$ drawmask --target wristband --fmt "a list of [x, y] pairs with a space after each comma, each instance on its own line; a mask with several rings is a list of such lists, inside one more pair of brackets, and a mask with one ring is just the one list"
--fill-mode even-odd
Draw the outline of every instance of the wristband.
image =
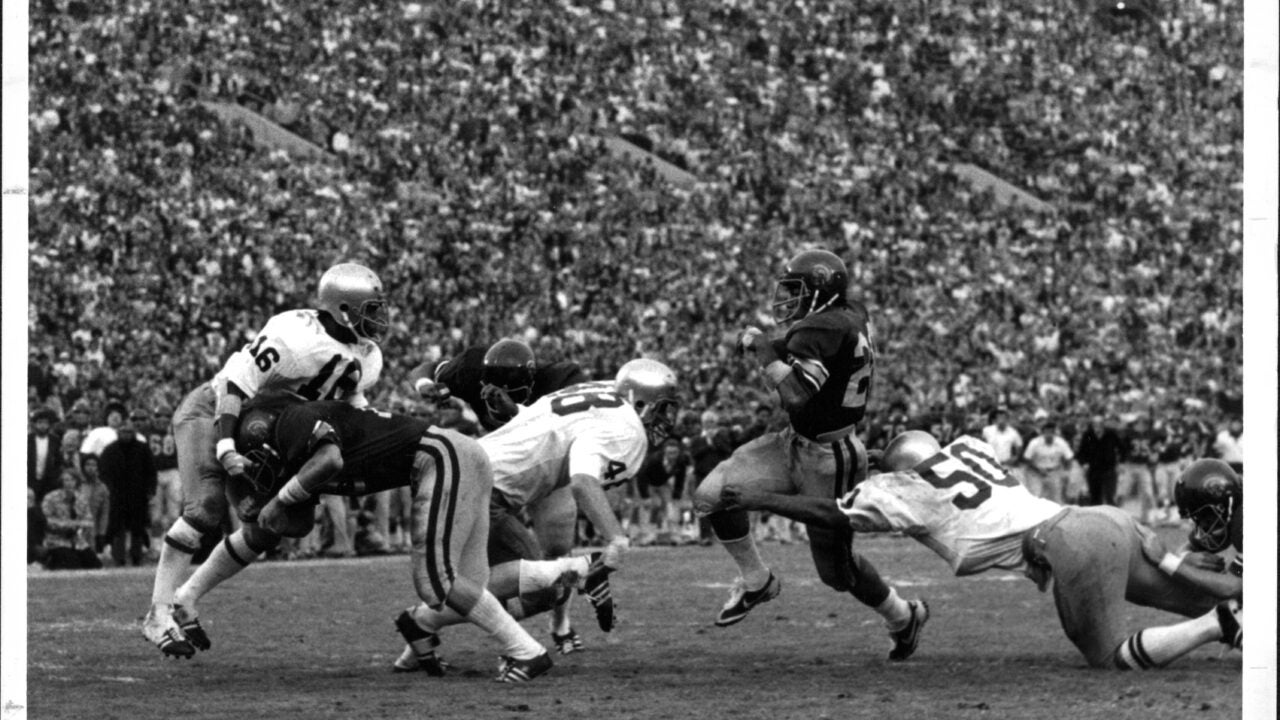
[[1158, 565], [1161, 571], [1170, 576], [1173, 576], [1183, 561], [1183, 557], [1172, 553], [1166, 553]]
[[216, 458], [221, 461], [224, 456], [228, 454], [236, 451], [235, 442], [233, 438], [223, 438], [218, 440], [215, 447]]
[[776, 387], [782, 383], [791, 373], [791, 366], [781, 360], [774, 360], [764, 367], [764, 373], [771, 383]]
[[300, 503], [305, 501], [311, 498], [311, 494], [304, 488], [296, 475], [295, 475], [282, 487], [277, 496], [281, 503], [289, 505]]
[[414, 389], [420, 394], [424, 393], [425, 390], [430, 388], [436, 384], [429, 378], [423, 377], [414, 382]]

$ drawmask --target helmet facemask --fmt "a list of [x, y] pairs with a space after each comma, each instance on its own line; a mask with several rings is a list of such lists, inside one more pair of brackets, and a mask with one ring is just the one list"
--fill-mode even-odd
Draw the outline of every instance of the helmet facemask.
[[256, 494], [272, 494], [277, 491], [277, 482], [282, 474], [283, 466], [283, 460], [275, 450], [269, 446], [265, 445], [261, 448], [249, 451], [244, 455], [249, 462], [245, 476]]
[[639, 416], [645, 428], [650, 448], [654, 448], [660, 445], [666, 438], [670, 437], [676, 424], [679, 407], [679, 400], [671, 397], [664, 397], [651, 402], [640, 402], [636, 403]]
[[[533, 368], [523, 366], [517, 367], [487, 366], [482, 370], [482, 384], [500, 387], [516, 405], [524, 405], [532, 395], [534, 376]], [[486, 398], [485, 403], [487, 408], [493, 413], [500, 413], [501, 409], [494, 406], [490, 400]]]
[[1191, 519], [1195, 526], [1193, 530], [1195, 543], [1210, 552], [1220, 552], [1230, 545], [1229, 525], [1235, 498], [1227, 497], [1224, 502], [1205, 504], [1189, 512], [1184, 516]]
[[[802, 278], [791, 276], [787, 276], [778, 280], [775, 286], [772, 302], [772, 311], [775, 321], [781, 323], [804, 317], [812, 310], [812, 299], [813, 295]], [[805, 310], [806, 299], [810, 307]]]
[[359, 336], [376, 342], [380, 341], [389, 327], [389, 315], [388, 304], [383, 298], [375, 298], [363, 301], [359, 307], [354, 309], [346, 305], [341, 307], [352, 330]]

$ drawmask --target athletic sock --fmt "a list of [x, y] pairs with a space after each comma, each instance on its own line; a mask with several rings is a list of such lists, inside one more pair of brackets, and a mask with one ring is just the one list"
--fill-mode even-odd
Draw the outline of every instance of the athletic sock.
[[175, 591], [181, 583], [181, 579], [190, 566], [193, 554], [199, 549], [201, 533], [180, 516], [166, 533], [162, 544], [153, 585], [152, 604], [172, 604]]
[[885, 600], [875, 607], [875, 611], [885, 619], [891, 631], [899, 631], [906, 627], [911, 619], [911, 609], [908, 602], [900, 598], [894, 588], [890, 588], [889, 593]]
[[498, 600], [486, 590], [471, 611], [467, 614], [466, 619], [487, 632], [503, 646], [503, 655], [520, 660], [532, 659], [546, 652], [545, 648], [540, 644], [509, 614], [504, 610]]
[[1216, 610], [1205, 615], [1173, 625], [1147, 628], [1131, 635], [1115, 650], [1115, 664], [1122, 669], [1151, 669], [1161, 667], [1201, 645], [1222, 639], [1222, 630]]
[[181, 604], [191, 605], [221, 583], [230, 578], [258, 559], [259, 555], [251, 550], [245, 540], [243, 530], [238, 530], [216, 546], [207, 558], [192, 575], [174, 594], [174, 601]]
[[738, 567], [743, 579], [745, 588], [749, 591], [755, 591], [763, 588], [770, 578], [770, 570], [762, 561], [755, 543], [749, 534], [736, 540], [722, 541], [722, 545], [734, 560]]
[[553, 587], [566, 572], [576, 572], [580, 579], [585, 577], [589, 569], [590, 559], [586, 556], [577, 556], [545, 561], [520, 561], [519, 572], [519, 594], [522, 596]]

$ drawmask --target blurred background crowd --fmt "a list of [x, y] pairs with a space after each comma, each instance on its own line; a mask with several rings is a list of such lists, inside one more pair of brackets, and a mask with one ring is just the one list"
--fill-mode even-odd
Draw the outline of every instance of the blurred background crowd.
[[[148, 450], [162, 455], [167, 413], [277, 311], [310, 305], [321, 271], [340, 260], [362, 261], [380, 274], [396, 308], [376, 404], [411, 410], [405, 375], [415, 364], [509, 335], [528, 341], [543, 361], [574, 359], [599, 379], [641, 353], [659, 357], [677, 370], [686, 386], [685, 436], [698, 436], [707, 410], [736, 438], [759, 422], [779, 422], [762, 385], [730, 351], [741, 326], [765, 323], [772, 279], [789, 256], [809, 245], [830, 248], [849, 262], [855, 294], [873, 313], [878, 358], [865, 438], [873, 448], [897, 427], [951, 426], [981, 432], [999, 407], [1028, 442], [1050, 420], [1076, 453], [1091, 427], [1112, 429], [1128, 455], [1175, 437], [1185, 457], [1215, 452], [1224, 431], [1239, 446], [1242, 387], [1242, 10], [1238, 0], [1131, 3], [1127, 12], [1085, 1], [946, 0], [924, 3], [744, 0], [706, 4], [662, 1], [389, 3], [212, 0], [197, 4], [36, 0], [30, 10], [29, 406], [71, 450], [64, 433], [107, 424], [109, 403], [125, 401], [121, 422], [147, 422]], [[202, 101], [242, 104], [319, 148], [309, 159], [262, 147], [243, 126], [218, 120]], [[956, 174], [955, 164], [978, 165], [1049, 203], [1051, 212], [1000, 203]], [[609, 154], [601, 139], [621, 134], [694, 175], [696, 184], [672, 183], [650, 165]], [[32, 489], [34, 509], [62, 482], [46, 476]], [[154, 511], [164, 481], [141, 483]], [[85, 526], [86, 542], [106, 552], [102, 534]]]

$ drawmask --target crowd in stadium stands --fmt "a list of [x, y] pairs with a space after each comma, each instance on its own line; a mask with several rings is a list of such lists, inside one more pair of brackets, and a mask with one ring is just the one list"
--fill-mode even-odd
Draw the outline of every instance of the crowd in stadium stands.
[[[768, 393], [731, 353], [731, 341], [745, 324], [762, 324], [780, 263], [804, 245], [831, 248], [850, 262], [855, 295], [873, 312], [878, 356], [868, 440], [873, 446], [896, 426], [981, 428], [994, 408], [1005, 405], [1028, 440], [1049, 417], [1074, 444], [1094, 414], [1127, 435], [1146, 417], [1148, 434], [1187, 430], [1210, 448], [1242, 403], [1242, 10], [1238, 0], [1165, 4], [1159, 16], [1115, 17], [1091, 11], [1088, 3], [973, 0], [920, 3], [743, 0], [694, 6], [673, 2], [243, 3], [220, 0], [181, 6], [126, 0], [106, 4], [45, 0], [32, 4], [30, 42], [29, 405], [50, 410], [60, 431], [81, 404], [97, 422], [112, 399], [156, 411], [204, 380], [275, 311], [310, 304], [320, 272], [338, 260], [358, 260], [378, 270], [396, 305], [377, 405], [403, 409], [411, 391], [399, 381], [415, 363], [505, 336], [525, 338], [543, 360], [574, 359], [601, 378], [640, 353], [661, 357], [684, 378], [690, 418], [709, 408], [749, 425]], [[240, 102], [325, 150], [329, 158], [305, 160], [259, 146], [244, 127], [221, 123], [199, 101]], [[696, 186], [675, 185], [644, 164], [610, 155], [599, 140], [608, 133], [639, 137], [700, 180]], [[956, 162], [983, 167], [1055, 206], [1053, 214], [998, 203], [953, 172]]]

